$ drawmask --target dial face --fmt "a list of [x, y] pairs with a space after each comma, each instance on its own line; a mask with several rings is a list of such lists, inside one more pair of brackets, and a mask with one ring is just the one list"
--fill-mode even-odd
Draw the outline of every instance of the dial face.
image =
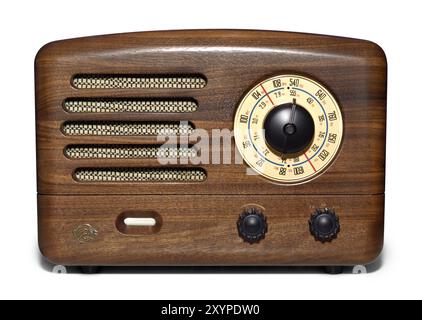
[[254, 171], [263, 176], [274, 181], [285, 184], [300, 183], [310, 180], [324, 171], [335, 158], [341, 144], [343, 132], [343, 123], [341, 111], [336, 101], [327, 89], [314, 80], [298, 75], [280, 75], [265, 80], [258, 84], [245, 95], [236, 112], [234, 123], [234, 133], [236, 145], [244, 160]]

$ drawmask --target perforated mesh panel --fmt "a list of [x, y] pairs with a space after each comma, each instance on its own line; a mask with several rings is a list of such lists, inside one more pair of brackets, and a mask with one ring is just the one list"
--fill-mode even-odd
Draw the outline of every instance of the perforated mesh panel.
[[[64, 100], [63, 109], [70, 113], [184, 113], [195, 112], [199, 106], [194, 100], [189, 98], [174, 99], [148, 98], [115, 98], [104, 97], [100, 98], [71, 98]], [[63, 134], [71, 136], [144, 136], [167, 135], [187, 135], [193, 133], [195, 127], [189, 122], [155, 121], [67, 121], [61, 127]], [[169, 168], [165, 167], [147, 168], [117, 167], [119, 168], [80, 168], [74, 171], [73, 178], [80, 182], [201, 182], [206, 180], [206, 172], [201, 168]], [[200, 89], [206, 87], [206, 80], [200, 76], [160, 76], [126, 75], [77, 75], [71, 80], [74, 87], [78, 89]], [[174, 146], [162, 147], [155, 145], [102, 145], [69, 145], [64, 150], [64, 154], [70, 159], [136, 159], [159, 158], [189, 158], [197, 156], [195, 148]]]
[[184, 135], [192, 133], [194, 130], [193, 126], [189, 123], [183, 122], [184, 123], [174, 122], [159, 122], [155, 123], [149, 122], [67, 122], [62, 127], [62, 131], [65, 135], [78, 136], [138, 136], [161, 135]]
[[78, 146], [70, 146], [65, 149], [65, 155], [71, 159], [136, 159], [161, 158], [165, 159], [170, 158], [191, 158], [196, 157], [197, 153], [194, 148], [184, 147], [175, 147], [147, 146], [128, 146], [124, 145], [104, 146], [89, 146], [82, 145]]
[[88, 168], [86, 169], [77, 169], [74, 174], [74, 178], [78, 181], [83, 182], [201, 182], [206, 180], [206, 172], [202, 169], [190, 169], [182, 168], [178, 169], [160, 168], [116, 168], [102, 169]]
[[63, 108], [68, 112], [75, 113], [117, 113], [121, 112], [144, 113], [182, 113], [195, 112], [197, 109], [197, 104], [195, 101], [187, 100], [153, 100], [131, 99], [69, 99], [64, 102]]
[[72, 79], [72, 84], [79, 89], [200, 89], [206, 87], [206, 80], [199, 76], [159, 76], [155, 77], [147, 76], [123, 75], [78, 75]]

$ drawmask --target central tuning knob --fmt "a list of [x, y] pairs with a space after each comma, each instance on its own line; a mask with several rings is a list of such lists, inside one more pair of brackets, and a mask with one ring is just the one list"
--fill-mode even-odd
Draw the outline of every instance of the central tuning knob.
[[313, 140], [315, 128], [314, 122], [309, 112], [301, 106], [296, 104], [296, 99], [293, 99], [293, 102], [280, 105], [273, 108], [268, 114], [264, 121], [263, 127], [265, 131], [265, 139], [270, 148], [283, 155], [287, 155], [296, 154], [305, 151]]

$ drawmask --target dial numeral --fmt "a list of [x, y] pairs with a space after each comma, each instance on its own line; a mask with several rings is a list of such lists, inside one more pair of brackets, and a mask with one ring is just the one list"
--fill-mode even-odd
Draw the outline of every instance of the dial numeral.
[[301, 165], [300, 167], [295, 167], [294, 170], [294, 175], [299, 175], [304, 173], [304, 169]]
[[257, 100], [261, 97], [261, 93], [257, 90], [253, 93], [252, 92], [252, 96]]
[[310, 97], [308, 99], [307, 97], [307, 102], [308, 104], [312, 104], [314, 101], [314, 99]]
[[264, 109], [266, 107], [266, 103], [263, 101], [261, 101], [258, 106], [260, 107], [258, 108]]
[[274, 88], [278, 88], [282, 86], [282, 83], [280, 79], [275, 79], [277, 80], [273, 80], [273, 86]]
[[319, 149], [319, 146], [315, 144], [313, 144], [311, 148], [312, 151], [315, 152]]
[[333, 143], [335, 143], [337, 138], [337, 134], [331, 133], [330, 133], [328, 138], [328, 142]]
[[318, 156], [322, 161], [326, 160], [326, 159], [329, 155], [330, 154], [327, 150], [323, 149]]
[[251, 142], [249, 141], [244, 141], [243, 144], [243, 148], [245, 148], [245, 149], [251, 146]]
[[334, 111], [330, 113], [328, 113], [328, 117], [329, 121], [333, 121], [337, 120], [337, 116], [335, 111]]
[[325, 94], [323, 90], [319, 90], [315, 93], [316, 97], [317, 97], [321, 100], [322, 100], [327, 96], [326, 93]]
[[247, 115], [242, 114], [240, 117], [240, 123], [247, 123], [249, 118], [249, 116]]
[[285, 167], [281, 167], [279, 171], [279, 175], [286, 175], [287, 170], [286, 169]]
[[290, 90], [290, 96], [296, 96], [297, 94], [296, 90], [292, 90], [294, 89]]
[[290, 78], [289, 81], [289, 85], [294, 87], [298, 87], [300, 82], [300, 79], [296, 78]]
[[264, 163], [264, 160], [263, 159], [259, 159], [256, 163], [256, 165], [259, 165], [257, 166], [262, 167]]

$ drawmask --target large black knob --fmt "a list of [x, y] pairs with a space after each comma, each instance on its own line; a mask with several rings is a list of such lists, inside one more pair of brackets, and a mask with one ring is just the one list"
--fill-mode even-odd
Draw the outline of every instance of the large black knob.
[[323, 209], [317, 209], [311, 216], [309, 221], [310, 233], [314, 236], [316, 240], [323, 242], [329, 242], [336, 238], [340, 230], [340, 225], [338, 217], [332, 209], [325, 208]]
[[313, 140], [315, 127], [312, 117], [308, 111], [301, 106], [296, 104], [296, 100], [293, 100], [293, 102], [280, 105], [273, 108], [268, 114], [264, 121], [263, 127], [266, 141], [270, 148], [283, 155], [297, 154], [297, 153], [305, 151]]
[[237, 224], [239, 235], [246, 242], [251, 243], [256, 243], [265, 238], [265, 233], [266, 235], [268, 229], [267, 226], [266, 218], [260, 209], [252, 207], [244, 210], [244, 211], [240, 216], [238, 220]]

